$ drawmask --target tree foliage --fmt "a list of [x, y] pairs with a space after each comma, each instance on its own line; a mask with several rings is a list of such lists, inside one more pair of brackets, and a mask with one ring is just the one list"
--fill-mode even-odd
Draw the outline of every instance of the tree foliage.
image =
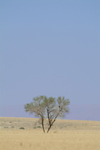
[[33, 102], [29, 103], [31, 104], [26, 104], [24, 107], [26, 112], [30, 112], [30, 114], [35, 113], [35, 117], [39, 117], [42, 125], [43, 132], [45, 132], [44, 123], [45, 119], [48, 119], [48, 125], [49, 125], [47, 130], [47, 134], [51, 128], [56, 120], [58, 116], [59, 117], [63, 118], [67, 112], [68, 113], [69, 113], [69, 109], [68, 106], [70, 103], [69, 99], [65, 99], [65, 97], [59, 97], [56, 99], [52, 97], [47, 98], [46, 96], [39, 96], [41, 97], [37, 97], [33, 98]]

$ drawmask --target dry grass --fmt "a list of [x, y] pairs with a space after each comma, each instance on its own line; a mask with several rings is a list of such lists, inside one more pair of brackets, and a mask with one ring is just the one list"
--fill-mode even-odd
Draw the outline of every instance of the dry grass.
[[[1, 116], [0, 121], [0, 150], [100, 150], [100, 122], [92, 121], [82, 121], [62, 120], [57, 120], [55, 124], [48, 134], [47, 133], [45, 134], [43, 133], [41, 128], [36, 128], [37, 126], [41, 126], [35, 121], [38, 119], [26, 118], [2, 118]], [[24, 127], [26, 129], [19, 129], [20, 127]], [[14, 126], [14, 128], [11, 127]]]

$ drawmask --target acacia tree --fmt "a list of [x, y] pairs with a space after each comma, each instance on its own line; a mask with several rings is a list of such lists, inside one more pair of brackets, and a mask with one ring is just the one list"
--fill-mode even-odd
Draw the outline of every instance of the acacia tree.
[[68, 113], [69, 113], [69, 109], [68, 106], [70, 103], [69, 99], [65, 99], [65, 97], [58, 97], [57, 100], [55, 98], [51, 97], [47, 98], [46, 96], [41, 96], [39, 97], [33, 98], [33, 100], [34, 102], [29, 103], [31, 104], [26, 104], [24, 107], [26, 112], [35, 113], [35, 116], [40, 118], [40, 119], [42, 126], [43, 132], [45, 132], [44, 123], [44, 119], [47, 118], [48, 120], [48, 125], [49, 125], [47, 130], [47, 134], [51, 128], [56, 120], [58, 116], [59, 117], [63, 118], [67, 112]]

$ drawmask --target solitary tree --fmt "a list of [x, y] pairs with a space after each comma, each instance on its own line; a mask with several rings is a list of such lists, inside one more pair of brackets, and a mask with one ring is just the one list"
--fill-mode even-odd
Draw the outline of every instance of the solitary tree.
[[62, 119], [65, 115], [65, 113], [69, 113], [69, 109], [68, 106], [70, 103], [69, 99], [65, 99], [65, 97], [58, 97], [57, 100], [55, 98], [51, 97], [47, 98], [46, 96], [41, 96], [39, 97], [33, 98], [33, 100], [34, 102], [29, 103], [31, 104], [26, 104], [24, 107], [26, 112], [35, 113], [35, 116], [40, 118], [40, 119], [42, 126], [43, 132], [45, 132], [44, 123], [44, 119], [47, 118], [48, 120], [48, 125], [49, 125], [47, 130], [47, 134], [51, 128], [56, 120], [58, 116], [59, 117], [62, 117]]

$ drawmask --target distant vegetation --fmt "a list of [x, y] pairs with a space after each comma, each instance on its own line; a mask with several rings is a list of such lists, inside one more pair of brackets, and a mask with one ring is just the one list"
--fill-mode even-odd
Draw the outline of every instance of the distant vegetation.
[[24, 127], [20, 127], [19, 129], [26, 129]]

